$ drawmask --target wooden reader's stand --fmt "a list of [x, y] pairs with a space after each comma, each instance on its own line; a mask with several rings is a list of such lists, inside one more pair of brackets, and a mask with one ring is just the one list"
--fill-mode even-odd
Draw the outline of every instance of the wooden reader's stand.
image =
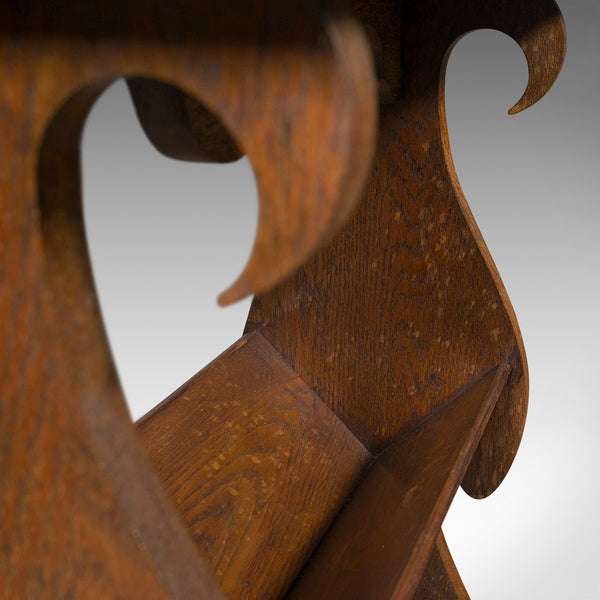
[[[459, 485], [477, 499], [492, 493], [506, 475], [519, 445], [526, 413], [528, 377], [522, 339], [507, 294], [461, 191], [451, 159], [444, 110], [444, 76], [449, 53], [460, 36], [479, 28], [498, 28], [518, 41], [529, 64], [529, 84], [511, 113], [526, 109], [546, 93], [557, 76], [566, 53], [563, 21], [554, 0], [351, 0], [170, 0], [83, 0], [78, 3], [6, 0], [0, 8], [0, 598], [10, 600], [108, 599], [297, 600], [447, 600], [468, 598], [441, 532], [442, 520]], [[255, 245], [245, 270], [219, 300], [224, 304], [255, 294], [245, 331], [239, 341], [137, 423], [131, 423], [107, 342], [91, 271], [82, 216], [80, 149], [82, 129], [93, 103], [116, 78], [125, 78], [144, 132], [160, 152], [180, 160], [228, 162], [247, 154], [255, 173], [260, 205]]]

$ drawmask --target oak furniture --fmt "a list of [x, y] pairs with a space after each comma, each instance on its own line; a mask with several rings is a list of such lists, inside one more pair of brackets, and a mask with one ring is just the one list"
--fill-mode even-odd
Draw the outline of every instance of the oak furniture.
[[[474, 497], [486, 497], [501, 483], [517, 451], [526, 414], [528, 379], [523, 343], [507, 294], [463, 196], [452, 165], [444, 114], [444, 72], [451, 47], [465, 32], [484, 27], [499, 28], [520, 43], [529, 63], [529, 86], [511, 112], [522, 111], [544, 95], [558, 74], [566, 48], [561, 16], [553, 0], [423, 1], [240, 0], [86, 0], [78, 3], [8, 0], [0, 5], [0, 598], [15, 599], [382, 599], [467, 599], [439, 527], [459, 484]], [[224, 304], [255, 293], [246, 329], [239, 341], [137, 423], [131, 423], [107, 344], [91, 272], [82, 217], [79, 145], [87, 113], [106, 87], [118, 77], [125, 77], [143, 129], [160, 152], [181, 160], [228, 162], [248, 154], [256, 177], [261, 206], [255, 246], [244, 272], [219, 299]]]

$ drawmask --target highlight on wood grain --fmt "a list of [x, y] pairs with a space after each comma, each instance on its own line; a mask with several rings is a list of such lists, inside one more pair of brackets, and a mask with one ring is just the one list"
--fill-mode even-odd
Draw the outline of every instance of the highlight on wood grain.
[[182, 518], [227, 597], [239, 600], [277, 600], [290, 585], [370, 461], [371, 455], [322, 402], [299, 378], [260, 334], [254, 333], [243, 338], [140, 421], [137, 425], [145, 448]]

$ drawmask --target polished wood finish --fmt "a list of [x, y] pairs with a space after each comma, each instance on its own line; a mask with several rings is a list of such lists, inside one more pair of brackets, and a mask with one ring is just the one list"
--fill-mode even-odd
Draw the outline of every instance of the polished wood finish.
[[501, 365], [454, 399], [380, 454], [328, 533], [290, 593], [286, 600], [307, 600], [312, 598], [377, 600], [381, 599], [410, 600], [424, 569], [443, 520], [506, 380], [510, 367]]
[[[565, 54], [564, 26], [554, 0], [447, 1], [341, 0], [178, 1], [90, 0], [66, 6], [51, 1], [11, 0], [0, 5], [0, 465], [0, 598], [156, 599], [291, 598], [400, 598], [462, 600], [468, 598], [439, 529], [459, 482], [473, 496], [484, 497], [499, 485], [513, 461], [522, 433], [527, 403], [528, 374], [522, 340], [508, 297], [464, 198], [452, 164], [444, 113], [444, 74], [449, 52], [461, 34], [489, 26], [510, 34], [522, 47], [529, 65], [529, 84], [511, 113], [525, 109], [545, 94], [558, 74]], [[256, 293], [243, 339], [136, 425], [131, 424], [107, 343], [88, 258], [82, 212], [79, 145], [86, 117], [97, 98], [115, 78], [125, 77], [142, 127], [158, 151], [177, 159], [227, 163], [247, 154], [255, 173], [260, 205], [255, 247], [240, 278], [219, 297], [222, 304]]]
[[291, 369], [261, 335], [254, 333], [241, 340], [138, 423], [144, 446], [183, 520], [228, 598], [266, 600], [278, 598], [290, 585], [370, 461], [371, 455]]
[[3, 157], [0, 178], [0, 391], [0, 471], [0, 598], [191, 598], [220, 599], [224, 597], [147, 457], [126, 409], [102, 325], [87, 254], [81, 204], [79, 145], [85, 119], [97, 97], [117, 76], [150, 78], [176, 86], [215, 112], [238, 145], [249, 155], [256, 175], [262, 206], [256, 248], [245, 275], [229, 294], [229, 300], [273, 284], [330, 235], [356, 202], [359, 185], [369, 166], [375, 129], [375, 83], [368, 46], [357, 21], [324, 3], [230, 2], [225, 12], [219, 2], [161, 2], [91, 0], [73, 5], [44, 2], [4, 2], [0, 8], [0, 137]]
[[[401, 41], [402, 91], [394, 100], [382, 105], [376, 159], [361, 202], [345, 229], [311, 261], [275, 290], [255, 298], [249, 318], [248, 331], [258, 327], [290, 364], [368, 448], [377, 453], [437, 409], [449, 397], [502, 361], [511, 363], [511, 378], [463, 485], [470, 494], [482, 498], [497, 487], [509, 469], [521, 439], [527, 407], [528, 375], [521, 335], [506, 292], [461, 191], [452, 165], [444, 113], [444, 73], [449, 52], [457, 39], [472, 28], [496, 27], [514, 36], [522, 46], [530, 65], [530, 82], [524, 97], [516, 106], [521, 110], [542, 96], [559, 71], [564, 57], [564, 31], [559, 11], [553, 1], [456, 3], [440, 0], [404, 3], [395, 36]], [[390, 21], [381, 23], [382, 48], [389, 37]], [[368, 6], [385, 8], [396, 2], [379, 0]], [[367, 4], [357, 3], [363, 12]]]
[[428, 561], [417, 588], [412, 596], [412, 600], [469, 600], [469, 596], [453, 561], [442, 532], [440, 531]]

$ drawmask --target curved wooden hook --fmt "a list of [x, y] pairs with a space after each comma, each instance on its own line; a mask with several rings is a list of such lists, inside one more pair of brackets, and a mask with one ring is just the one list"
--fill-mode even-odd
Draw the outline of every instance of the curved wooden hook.
[[548, 91], [558, 77], [566, 56], [567, 41], [565, 24], [560, 10], [554, 0], [539, 1], [531, 3], [517, 3], [517, 7], [525, 14], [519, 14], [509, 22], [504, 22], [501, 26], [521, 47], [527, 59], [529, 75], [527, 87], [520, 100], [509, 110], [509, 114], [515, 114], [528, 108], [541, 99]]
[[[498, 30], [510, 36], [521, 48], [527, 60], [529, 76], [527, 86], [522, 96], [510, 110], [508, 114], [515, 114], [524, 110], [536, 103], [547, 93], [560, 73], [566, 54], [566, 31], [561, 12], [554, 0], [534, 0], [526, 2], [509, 2], [497, 0], [483, 4], [467, 4], [463, 6], [453, 6], [454, 22], [461, 24], [454, 28], [449, 28], [451, 39], [448, 48], [452, 47], [454, 42], [462, 36], [474, 30], [488, 28]], [[445, 14], [447, 9], [442, 4], [436, 9]]]
[[[377, 94], [371, 54], [362, 29], [355, 20], [343, 14], [331, 14], [325, 23], [329, 49], [323, 57], [313, 55], [309, 61], [303, 56], [279, 53], [265, 65], [265, 80], [260, 96], [256, 94], [252, 109], [271, 116], [264, 122], [244, 123], [253, 133], [239, 138], [255, 171], [259, 195], [259, 220], [254, 247], [245, 269], [231, 287], [220, 295], [219, 304], [226, 305], [253, 293], [265, 292], [284, 279], [305, 262], [340, 229], [356, 206], [370, 166], [375, 143]], [[273, 100], [279, 96], [284, 105], [278, 106]]]

